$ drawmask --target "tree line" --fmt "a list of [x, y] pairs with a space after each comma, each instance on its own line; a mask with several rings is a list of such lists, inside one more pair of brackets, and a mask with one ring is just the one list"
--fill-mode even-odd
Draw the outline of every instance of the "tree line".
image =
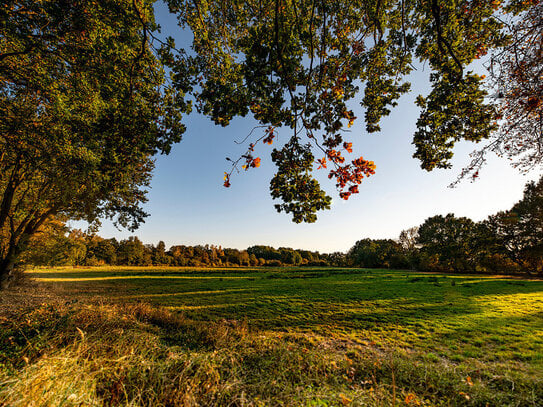
[[270, 246], [256, 245], [243, 250], [206, 244], [193, 246], [175, 245], [167, 249], [162, 240], [157, 245], [145, 244], [136, 236], [121, 240], [102, 238], [94, 233], [68, 229], [60, 219], [49, 223], [32, 240], [31, 248], [24, 257], [24, 262], [36, 265], [112, 265], [149, 266], [154, 265], [199, 267], [278, 266], [349, 266], [369, 268], [409, 269], [455, 273], [517, 273], [524, 272], [543, 275], [543, 177], [537, 182], [531, 182], [526, 185], [523, 198], [510, 209], [490, 216], [482, 221], [476, 222], [466, 217], [458, 217], [453, 214], [438, 215], [427, 218], [421, 225], [402, 231], [397, 239], [373, 239], [367, 238], [360, 240], [346, 253], [337, 252], [326, 254], [313, 251], [281, 247], [277, 249]]
[[143, 243], [136, 235], [119, 241], [114, 238], [106, 239], [94, 233], [84, 232], [78, 229], [69, 231], [64, 222], [56, 221], [47, 226], [45, 231], [33, 238], [31, 248], [25, 254], [23, 261], [28, 264], [47, 266], [88, 266], [111, 265], [142, 266], [215, 267], [264, 266], [345, 266], [345, 257], [343, 253], [322, 254], [317, 251], [299, 250], [283, 247], [277, 249], [269, 246], [257, 245], [242, 250], [214, 245], [173, 245], [168, 249], [162, 240], [155, 245]]
[[526, 185], [523, 198], [509, 210], [499, 212], [480, 222], [476, 222], [466, 217], [457, 217], [453, 214], [439, 215], [428, 218], [419, 226], [402, 231], [397, 240], [385, 239], [378, 240], [364, 239], [357, 242], [347, 255], [349, 264], [361, 267], [406, 268], [428, 271], [453, 272], [508, 273], [526, 272], [533, 274], [543, 275], [543, 177], [537, 182], [531, 182]]

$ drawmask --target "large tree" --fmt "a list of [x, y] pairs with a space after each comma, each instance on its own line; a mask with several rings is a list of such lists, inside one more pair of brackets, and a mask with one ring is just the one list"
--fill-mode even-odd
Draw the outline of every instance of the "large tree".
[[[539, 37], [513, 39], [514, 27], [503, 20], [503, 16], [513, 16], [516, 22], [540, 20], [540, 0], [519, 1], [435, 0], [243, 0], [167, 0], [170, 11], [177, 14], [179, 25], [193, 32], [192, 51], [176, 50], [171, 39], [163, 49], [163, 56], [172, 68], [174, 85], [217, 124], [225, 126], [236, 116], [252, 115], [261, 125], [260, 131], [249, 133], [247, 153], [232, 161], [232, 168], [225, 173], [225, 186], [229, 187], [233, 171], [258, 167], [261, 159], [257, 156], [258, 142], [272, 145], [280, 127], [291, 128], [290, 141], [274, 150], [271, 156], [278, 169], [270, 184], [271, 196], [284, 201], [276, 205], [277, 210], [291, 213], [295, 222], [314, 222], [316, 211], [330, 207], [330, 198], [312, 176], [313, 167], [328, 168], [328, 177], [335, 180], [340, 197], [346, 199], [358, 192], [361, 181], [374, 173], [375, 163], [362, 157], [347, 159], [353, 144], [348, 129], [356, 119], [348, 101], [358, 99], [363, 108], [366, 132], [378, 132], [380, 120], [389, 114], [401, 95], [409, 91], [410, 85], [406, 79], [416, 63], [429, 67], [430, 94], [416, 98], [421, 111], [413, 141], [416, 147], [415, 156], [426, 170], [449, 167], [454, 145], [459, 140], [479, 141], [488, 138], [499, 126], [499, 116], [511, 110], [498, 99], [489, 98], [483, 76], [469, 70], [470, 63], [490, 52], [501, 62], [503, 75], [516, 75], [516, 70], [507, 63], [512, 43], [522, 46]], [[541, 137], [540, 88], [541, 44], [534, 52], [523, 50], [528, 59], [524, 74], [516, 77], [521, 85], [529, 78], [536, 86], [524, 86], [518, 103], [529, 103], [534, 119], [530, 123]], [[524, 112], [513, 110], [506, 123], [514, 123]], [[515, 98], [516, 92], [507, 92], [507, 98]], [[539, 75], [534, 79], [529, 76], [533, 72]]]
[[[153, 19], [152, 0], [6, 0], [0, 7], [0, 279], [5, 280], [29, 237], [54, 214], [92, 221], [105, 216], [116, 217], [120, 224], [134, 228], [145, 218], [141, 208], [153, 164], [152, 155], [168, 151], [184, 130], [180, 116], [194, 105], [218, 124], [227, 125], [233, 117], [251, 114], [260, 124], [262, 132], [249, 134], [247, 153], [232, 161], [232, 169], [226, 172], [224, 185], [229, 187], [233, 170], [258, 168], [257, 141], [272, 145], [280, 127], [291, 128], [290, 140], [271, 152], [278, 169], [270, 184], [272, 197], [282, 200], [275, 208], [292, 214], [295, 222], [315, 222], [317, 210], [329, 208], [331, 200], [311, 174], [315, 164], [327, 169], [344, 200], [359, 192], [359, 184], [376, 170], [373, 162], [363, 158], [346, 159], [353, 147], [347, 131], [356, 118], [348, 103], [359, 96], [368, 133], [380, 131], [379, 120], [388, 115], [401, 95], [409, 91], [407, 76], [418, 62], [430, 67], [431, 92], [416, 99], [421, 111], [414, 137], [415, 155], [426, 170], [448, 167], [454, 144], [460, 140], [480, 141], [487, 138], [500, 126], [500, 116], [508, 125], [525, 118], [518, 130], [499, 133], [510, 151], [527, 126], [534, 131], [527, 138], [538, 152], [541, 135], [541, 0], [480, 1], [476, 0], [374, 0], [343, 1], [321, 0], [166, 0], [171, 12], [176, 12], [180, 26], [193, 33], [192, 50], [177, 49], [172, 39], [167, 39], [156, 53], [151, 52], [157, 27]], [[493, 103], [483, 86], [483, 78], [466, 68], [476, 59], [492, 51], [500, 65], [497, 87], [511, 84]], [[162, 63], [168, 66], [171, 81], [165, 84]], [[535, 162], [541, 155], [534, 154], [528, 161]], [[502, 16], [514, 16], [506, 22]]]
[[180, 116], [185, 107], [163, 84], [164, 75], [161, 65], [150, 49], [150, 30], [154, 29], [152, 2], [147, 0], [106, 0], [96, 1], [74, 0], [53, 1], [45, 0], [6, 0], [0, 7], [0, 148], [0, 282], [5, 285], [21, 252], [32, 235], [54, 215], [93, 222], [101, 217], [115, 218], [118, 223], [133, 229], [146, 217], [140, 206], [145, 200], [145, 187], [148, 183], [153, 165], [152, 156], [159, 152], [168, 152], [172, 142], [179, 140], [184, 129], [180, 123]]
[[509, 210], [500, 212], [492, 216], [485, 222], [487, 226], [494, 236], [494, 247], [496, 252], [503, 253], [527, 272], [543, 274], [543, 177], [537, 182], [531, 182], [526, 185], [523, 198]]
[[348, 252], [347, 257], [350, 261], [352, 265], [359, 267], [379, 268], [405, 268], [409, 267], [408, 260], [401, 245], [393, 240], [389, 239], [379, 239], [375, 240], [367, 238], [357, 241], [355, 244]]
[[455, 217], [452, 213], [445, 216], [437, 215], [429, 218], [418, 228], [417, 244], [420, 245], [420, 251], [430, 258], [434, 257], [437, 260], [439, 268], [444, 271], [467, 272], [476, 270], [481, 249], [479, 242], [483, 233], [483, 227], [470, 219], [465, 217]]

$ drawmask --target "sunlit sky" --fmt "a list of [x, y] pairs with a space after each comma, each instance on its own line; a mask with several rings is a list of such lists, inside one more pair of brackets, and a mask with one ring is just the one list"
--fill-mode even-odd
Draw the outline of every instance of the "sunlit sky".
[[[242, 249], [257, 244], [315, 250], [323, 252], [346, 251], [360, 238], [397, 238], [402, 229], [418, 225], [431, 215], [452, 213], [479, 221], [500, 210], [508, 209], [521, 198], [525, 182], [539, 178], [541, 172], [537, 170], [525, 175], [512, 168], [507, 160], [491, 156], [476, 182], [464, 181], [455, 188], [447, 188], [469, 162], [469, 153], [477, 146], [467, 142], [456, 145], [452, 169], [429, 172], [420, 169], [418, 161], [412, 158], [414, 147], [411, 143], [419, 110], [414, 104], [415, 96], [428, 93], [427, 78], [430, 71], [421, 67], [411, 76], [412, 92], [400, 99], [399, 106], [381, 123], [382, 133], [369, 135], [365, 132], [363, 121], [359, 119], [352, 128], [353, 158], [360, 156], [376, 162], [376, 174], [364, 180], [358, 194], [345, 201], [338, 198], [333, 181], [327, 179], [325, 171], [317, 171], [317, 177], [323, 187], [334, 198], [331, 210], [320, 212], [316, 224], [294, 224], [289, 215], [276, 212], [269, 194], [269, 183], [275, 171], [270, 155], [273, 148], [287, 141], [290, 136], [289, 129], [279, 130], [279, 141], [270, 146], [259, 143], [254, 153], [262, 159], [260, 168], [233, 175], [231, 188], [222, 187], [223, 172], [230, 169], [225, 157], [239, 157], [247, 148], [234, 142], [244, 139], [256, 123], [250, 118], [236, 119], [226, 128], [214, 125], [209, 119], [194, 112], [185, 119], [187, 130], [181, 143], [175, 145], [169, 155], [157, 157], [155, 170], [145, 209], [150, 215], [143, 226], [134, 233], [117, 229], [106, 221], [98, 232], [102, 237], [122, 239], [135, 234], [145, 243], [156, 243], [162, 239], [168, 246], [176, 244], [213, 244]], [[175, 25], [175, 18], [169, 15], [164, 6], [158, 6], [157, 15], [163, 33], [182, 41], [184, 36]], [[350, 106], [359, 118], [363, 118], [363, 111], [356, 99]]]

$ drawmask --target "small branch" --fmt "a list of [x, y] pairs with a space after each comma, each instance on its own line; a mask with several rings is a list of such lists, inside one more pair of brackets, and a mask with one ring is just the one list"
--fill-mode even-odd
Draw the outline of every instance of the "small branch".
[[29, 44], [31, 45], [27, 45], [23, 51], [10, 52], [2, 54], [0, 54], [0, 61], [1, 61], [6, 58], [8, 58], [14, 56], [22, 55], [27, 54], [32, 51], [35, 47], [35, 44]]
[[243, 140], [238, 142], [239, 141], [234, 140], [235, 143], [239, 145], [244, 144], [247, 140], [253, 133], [256, 129], [260, 128], [264, 128], [269, 126], [263, 125], [258, 125], [260, 126], [255, 126]]
[[438, 0], [432, 0], [431, 9], [432, 7], [432, 14], [435, 20], [438, 37], [438, 47], [441, 53], [445, 54], [445, 50], [443, 48], [443, 44], [445, 45], [449, 53], [457, 65], [459, 69], [459, 79], [461, 79], [463, 75], [463, 66], [462, 64], [453, 51], [451, 46], [448, 41], [444, 38], [442, 30], [441, 23], [440, 8], [438, 4]]

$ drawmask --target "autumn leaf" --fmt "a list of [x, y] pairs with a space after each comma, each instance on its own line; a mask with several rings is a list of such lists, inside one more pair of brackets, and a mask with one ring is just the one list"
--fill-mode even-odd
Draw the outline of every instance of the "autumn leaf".
[[463, 396], [466, 400], [470, 400], [471, 397], [466, 393], [464, 392], [459, 392], [459, 395]]
[[342, 404], [345, 406], [349, 405], [349, 404], [353, 401], [342, 394], [339, 395]]
[[317, 163], [319, 163], [320, 164], [318, 168], [319, 169], [323, 168], [327, 168], [326, 159], [324, 156], [322, 159], [317, 159]]
[[417, 397], [414, 393], [408, 393], [405, 398], [404, 400], [405, 404], [410, 405], [420, 406], [421, 405], [420, 402]]
[[224, 174], [225, 174], [224, 178], [223, 179], [224, 181], [223, 186], [227, 188], [231, 186], [229, 179], [229, 174], [225, 172]]
[[271, 145], [275, 136], [274, 132], [274, 128], [275, 127], [271, 126], [267, 128], [266, 131], [267, 136], [263, 139], [263, 143]]

